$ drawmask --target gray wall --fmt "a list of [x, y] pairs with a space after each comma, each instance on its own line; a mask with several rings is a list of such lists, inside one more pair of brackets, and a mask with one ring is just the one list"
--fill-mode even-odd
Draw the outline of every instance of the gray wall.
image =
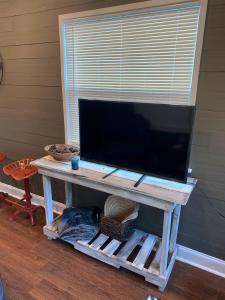
[[[30, 156], [36, 158], [43, 155], [43, 146], [50, 143], [63, 142], [64, 138], [63, 117], [60, 72], [58, 23], [57, 16], [61, 14], [127, 3], [132, 1], [78, 0], [0, 0], [0, 50], [3, 56], [6, 70], [3, 84], [0, 88], [0, 151], [5, 151], [8, 155], [8, 161]], [[217, 210], [225, 215], [225, 86], [225, 0], [211, 0], [208, 11], [197, 98], [197, 110], [191, 158], [191, 164], [194, 174], [199, 180], [199, 185], [187, 206], [183, 208], [179, 233], [179, 243], [214, 256], [225, 259], [225, 219], [219, 216]], [[142, 207], [138, 226], [156, 233], [161, 231], [162, 219], [161, 212]], [[76, 188], [75, 196], [76, 202], [80, 205], [88, 205], [97, 203], [102, 206], [107, 195], [82, 188]], [[55, 182], [55, 199], [63, 201], [63, 184]], [[33, 191], [42, 194], [42, 189], [40, 177], [36, 177], [32, 182]], [[10, 182], [5, 177], [1, 177], [1, 181]]]

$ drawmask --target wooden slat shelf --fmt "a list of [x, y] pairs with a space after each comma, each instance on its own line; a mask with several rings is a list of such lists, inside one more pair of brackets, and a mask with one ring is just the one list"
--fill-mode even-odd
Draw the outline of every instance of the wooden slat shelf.
[[[118, 240], [112, 239], [108, 236], [99, 232], [95, 238], [90, 241], [79, 241], [74, 243], [73, 245], [75, 249], [85, 253], [94, 258], [96, 258], [108, 264], [117, 268], [123, 267], [145, 277], [145, 280], [159, 284], [161, 280], [165, 280], [165, 277], [160, 277], [159, 260], [159, 251], [161, 247], [161, 239], [155, 235], [147, 233], [136, 228], [131, 237], [127, 241], [122, 243]], [[56, 230], [59, 218], [56, 218], [52, 225], [46, 225], [43, 230], [45, 235], [47, 235], [49, 239], [57, 239], [59, 236]], [[133, 251], [138, 245], [140, 249], [131, 255]], [[130, 255], [133, 257], [130, 259]], [[146, 267], [146, 262], [148, 263]]]

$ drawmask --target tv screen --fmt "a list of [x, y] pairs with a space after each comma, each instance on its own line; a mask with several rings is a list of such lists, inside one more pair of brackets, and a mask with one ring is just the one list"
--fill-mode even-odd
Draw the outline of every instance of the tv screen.
[[79, 99], [80, 144], [80, 154], [82, 160], [99, 163], [148, 175], [170, 179], [182, 182], [186, 182], [188, 169], [189, 155], [189, 148], [191, 136], [194, 111], [194, 106], [189, 106], [158, 104], [125, 102], [96, 100]]

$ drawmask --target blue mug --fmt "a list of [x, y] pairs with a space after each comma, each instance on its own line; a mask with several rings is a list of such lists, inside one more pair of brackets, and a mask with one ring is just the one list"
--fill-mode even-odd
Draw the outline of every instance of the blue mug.
[[79, 168], [79, 163], [80, 157], [78, 156], [76, 156], [72, 158], [71, 161], [71, 168], [74, 170], [78, 170]]

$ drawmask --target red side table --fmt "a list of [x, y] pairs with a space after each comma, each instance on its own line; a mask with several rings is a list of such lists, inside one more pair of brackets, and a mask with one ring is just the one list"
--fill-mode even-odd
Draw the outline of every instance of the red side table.
[[33, 160], [28, 158], [22, 160], [16, 161], [7, 165], [3, 167], [3, 171], [6, 175], [10, 176], [15, 180], [19, 181], [23, 180], [24, 182], [24, 188], [25, 192], [24, 196], [20, 199], [18, 200], [10, 199], [9, 197], [5, 197], [3, 200], [5, 203], [11, 206], [16, 206], [17, 210], [10, 219], [14, 220], [14, 222], [19, 214], [24, 212], [28, 214], [32, 225], [35, 225], [34, 218], [34, 214], [35, 210], [39, 208], [44, 208], [41, 206], [33, 205], [31, 202], [32, 196], [30, 192], [29, 178], [37, 173], [37, 169], [36, 167], [31, 165], [30, 162]]
[[[6, 158], [6, 154], [2, 152], [0, 152], [0, 163], [2, 163]], [[0, 192], [0, 200], [4, 200], [7, 196], [8, 198], [8, 194], [3, 192]]]

